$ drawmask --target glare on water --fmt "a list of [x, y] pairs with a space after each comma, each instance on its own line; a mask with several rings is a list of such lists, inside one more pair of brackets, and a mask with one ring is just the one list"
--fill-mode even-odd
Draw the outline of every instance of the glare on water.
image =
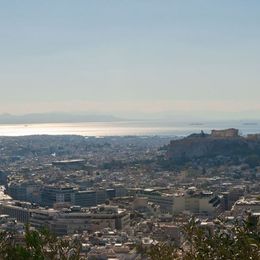
[[7, 125], [0, 125], [0, 136], [15, 136], [38, 135], [72, 135], [95, 136], [109, 136], [132, 135], [148, 135], [165, 134], [169, 134], [173, 131], [172, 127], [138, 126], [133, 126], [125, 124], [111, 123], [68, 123], [66, 124], [62, 123], [57, 124], [31, 124], [25, 125], [21, 124]]
[[94, 136], [114, 136], [137, 135], [185, 135], [201, 131], [210, 132], [211, 129], [222, 129], [232, 127], [240, 129], [243, 134], [259, 132], [258, 125], [254, 126], [241, 124], [241, 123], [212, 123], [207, 123], [199, 125], [195, 125], [187, 123], [178, 124], [174, 123], [150, 122], [143, 122], [126, 121], [122, 122], [105, 122], [71, 123], [62, 123], [40, 124], [18, 124], [0, 125], [0, 136], [16, 136], [39, 135], [71, 135]]

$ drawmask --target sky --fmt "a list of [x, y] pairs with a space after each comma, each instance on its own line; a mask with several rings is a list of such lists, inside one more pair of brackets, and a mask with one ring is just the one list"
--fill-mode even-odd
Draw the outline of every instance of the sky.
[[0, 113], [20, 114], [46, 112], [80, 112], [110, 114], [123, 117], [159, 117], [184, 116], [227, 119], [242, 118], [260, 118], [260, 15], [260, 0], [221, 0], [215, 1], [199, 0], [54, 0], [37, 1], [33, 0], [0, 0]]

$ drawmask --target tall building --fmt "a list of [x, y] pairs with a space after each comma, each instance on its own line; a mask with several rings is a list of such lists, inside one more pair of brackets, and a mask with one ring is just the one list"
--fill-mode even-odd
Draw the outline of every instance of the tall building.
[[2, 185], [7, 186], [8, 180], [8, 173], [3, 171], [0, 171], [0, 185]]
[[96, 191], [92, 190], [87, 190], [85, 191], [79, 191], [75, 192], [75, 196], [74, 205], [77, 205], [83, 207], [89, 207], [96, 206], [97, 204], [97, 196]]
[[25, 183], [10, 183], [10, 184], [7, 189], [8, 193], [13, 199], [22, 201], [26, 201], [27, 199], [27, 192], [26, 185], [23, 184]]
[[83, 210], [79, 207], [73, 207], [65, 210], [43, 209], [45, 208], [32, 209], [31, 212], [30, 224], [34, 227], [39, 229], [45, 226], [51, 230], [58, 235], [62, 235], [80, 233], [84, 231], [94, 232], [107, 228], [122, 230], [129, 227], [130, 221], [130, 215], [125, 209], [121, 209], [117, 207], [105, 206], [100, 206], [94, 207], [88, 210]]
[[61, 186], [46, 186], [42, 189], [41, 194], [41, 204], [44, 206], [52, 207], [57, 203], [63, 203], [74, 204], [75, 198], [75, 191], [73, 187]]
[[106, 203], [105, 202], [107, 199], [107, 193], [105, 189], [98, 189], [100, 190], [96, 190], [97, 202], [98, 206], [100, 204]]
[[40, 203], [40, 185], [32, 181], [28, 181], [19, 183], [21, 182], [13, 183], [11, 182], [7, 188], [7, 191], [10, 196], [14, 199], [22, 201], [27, 201], [36, 203]]
[[24, 223], [28, 223], [30, 219], [30, 216], [31, 204], [26, 202], [13, 201], [9, 202], [8, 201], [6, 202], [1, 202], [0, 205], [0, 214], [6, 214], [10, 216], [12, 218], [14, 218], [20, 222]]
[[219, 197], [215, 195], [211, 192], [205, 192], [201, 191], [203, 192], [197, 192], [193, 194], [190, 194], [186, 193], [182, 195], [178, 196], [175, 196], [174, 199], [173, 214], [178, 214], [184, 212], [189, 212], [193, 214], [210, 216], [214, 215], [218, 213], [222, 210], [220, 197]]

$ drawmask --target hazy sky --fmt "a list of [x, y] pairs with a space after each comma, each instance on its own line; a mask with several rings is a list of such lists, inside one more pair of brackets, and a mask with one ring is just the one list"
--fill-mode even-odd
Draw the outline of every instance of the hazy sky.
[[254, 0], [203, 0], [91, 0], [46, 0], [42, 1], [30, 0], [0, 0], [0, 112], [18, 113], [60, 111], [68, 111], [72, 112], [83, 111], [128, 116], [135, 116], [150, 113], [157, 115], [178, 115], [189, 114], [194, 116], [219, 117], [235, 117], [260, 116], [260, 0]]

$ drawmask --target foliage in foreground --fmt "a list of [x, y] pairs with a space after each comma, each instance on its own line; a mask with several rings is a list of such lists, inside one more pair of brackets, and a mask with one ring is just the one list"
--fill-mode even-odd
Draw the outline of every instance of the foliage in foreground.
[[[195, 219], [191, 219], [188, 224], [183, 227], [184, 240], [180, 247], [167, 243], [160, 243], [149, 248], [143, 248], [140, 244], [137, 248], [143, 259], [158, 260], [232, 260], [260, 260], [260, 237], [259, 226], [255, 223], [248, 221], [230, 226], [220, 223], [217, 225], [217, 229], [213, 233], [206, 229], [201, 227], [196, 223]], [[70, 241], [58, 238], [47, 230], [35, 231], [26, 227], [25, 235], [21, 237], [9, 232], [4, 232], [0, 233], [0, 259], [21, 260], [54, 260], [58, 259], [65, 260], [80, 260], [81, 243], [77, 240]]]
[[33, 231], [29, 230], [29, 227], [26, 227], [26, 231], [24, 236], [20, 238], [15, 234], [4, 232], [0, 233], [0, 259], [18, 260], [54, 260], [59, 259], [63, 260], [67, 259], [74, 260], [80, 259], [79, 255], [80, 253], [80, 243], [74, 241], [70, 241], [58, 238], [47, 230], [35, 231], [34, 229]]
[[197, 225], [194, 219], [191, 219], [189, 223], [183, 227], [183, 233], [185, 237], [185, 240], [180, 248], [174, 246], [166, 243], [161, 243], [152, 246], [148, 249], [144, 250], [143, 254], [149, 259], [154, 260], [181, 260], [225, 260], [260, 260], [260, 234], [257, 226], [249, 221], [243, 223], [242, 225], [237, 223], [233, 226], [229, 227], [220, 224], [217, 230], [212, 234], [209, 233], [204, 229]]

